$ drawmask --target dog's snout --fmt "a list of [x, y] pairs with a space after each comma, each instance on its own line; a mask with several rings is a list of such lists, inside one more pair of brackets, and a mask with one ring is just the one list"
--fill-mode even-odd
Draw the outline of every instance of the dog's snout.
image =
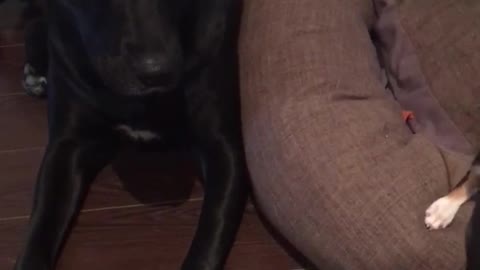
[[144, 53], [140, 54], [129, 54], [130, 61], [129, 61], [132, 68], [137, 75], [139, 80], [143, 83], [148, 86], [161, 86], [169, 84], [169, 78], [171, 78], [173, 73], [172, 71], [173, 67], [162, 55], [150, 53]]
[[158, 71], [151, 71], [144, 73], [138, 74], [139, 79], [144, 85], [148, 87], [163, 86], [172, 86], [174, 81], [174, 77], [173, 73]]
[[134, 73], [136, 74], [138, 79], [147, 87], [166, 86], [171, 86], [176, 82], [175, 78], [178, 72], [180, 64], [178, 57], [171, 53], [147, 52], [132, 48], [130, 45], [127, 49], [127, 60]]

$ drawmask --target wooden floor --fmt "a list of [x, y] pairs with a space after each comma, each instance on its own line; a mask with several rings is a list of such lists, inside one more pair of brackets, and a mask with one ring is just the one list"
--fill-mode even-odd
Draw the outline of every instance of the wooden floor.
[[[109, 270], [143, 270], [178, 269], [193, 234], [202, 201], [202, 191], [188, 165], [176, 166], [179, 160], [166, 159], [154, 153], [126, 153], [111, 166], [103, 171], [92, 188], [82, 213], [67, 243], [59, 265], [58, 270]], [[20, 86], [21, 70], [24, 59], [22, 34], [19, 30], [0, 28], [0, 270], [12, 269], [16, 256], [22, 244], [31, 204], [32, 192], [36, 174], [46, 143], [46, 101], [25, 96]], [[259, 220], [253, 207], [249, 207], [236, 242], [226, 268], [233, 270], [284, 270], [301, 269], [273, 239]]]

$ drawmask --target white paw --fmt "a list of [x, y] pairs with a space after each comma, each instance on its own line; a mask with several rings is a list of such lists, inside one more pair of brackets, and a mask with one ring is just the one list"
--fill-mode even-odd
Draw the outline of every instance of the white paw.
[[35, 70], [31, 65], [27, 63], [24, 67], [23, 86], [27, 93], [28, 94], [34, 96], [41, 96], [45, 95], [46, 91], [47, 78], [43, 77], [44, 76], [39, 76]]
[[454, 218], [461, 205], [459, 202], [452, 199], [446, 196], [437, 200], [433, 203], [430, 206], [426, 211], [425, 222], [426, 227], [433, 230], [446, 228], [450, 224]]

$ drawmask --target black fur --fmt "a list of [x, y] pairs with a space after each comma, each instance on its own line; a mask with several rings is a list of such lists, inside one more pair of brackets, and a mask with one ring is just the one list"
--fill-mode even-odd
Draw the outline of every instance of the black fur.
[[[466, 245], [467, 265], [466, 270], [476, 270], [480, 269], [480, 207], [480, 196], [478, 193], [474, 196], [475, 206], [467, 231], [466, 238]], [[480, 155], [479, 153], [473, 162], [472, 168], [480, 168]], [[479, 181], [479, 178], [474, 180]], [[477, 181], [477, 188], [479, 183]]]
[[[81, 206], [90, 184], [98, 172], [108, 163], [123, 144], [118, 126], [127, 125], [135, 129], [153, 131], [161, 137], [155, 143], [167, 149], [188, 149], [198, 159], [204, 183], [205, 198], [196, 233], [182, 269], [187, 270], [222, 269], [239, 227], [247, 195], [246, 170], [241, 136], [237, 72], [236, 37], [240, 8], [239, 0], [49, 0], [46, 27], [45, 40], [38, 40], [38, 32], [34, 34], [36, 42], [48, 44], [48, 96], [49, 141], [38, 178], [26, 244], [15, 266], [15, 270], [53, 270], [64, 242]], [[40, 73], [45, 62], [41, 58], [36, 65]], [[40, 56], [47, 52], [33, 52]]]
[[46, 77], [48, 66], [47, 31], [46, 0], [24, 0], [25, 4], [22, 15], [22, 23], [24, 27], [25, 43], [25, 53], [28, 63], [25, 64], [24, 69], [24, 74], [22, 84], [27, 94], [32, 96], [43, 97], [46, 95]]

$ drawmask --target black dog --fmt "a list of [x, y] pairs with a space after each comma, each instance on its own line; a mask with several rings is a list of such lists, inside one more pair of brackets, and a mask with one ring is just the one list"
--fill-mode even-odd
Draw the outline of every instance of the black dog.
[[[15, 270], [52, 270], [89, 187], [96, 175], [112, 158], [127, 138], [141, 143], [150, 142], [168, 149], [187, 149], [199, 162], [204, 184], [205, 198], [196, 233], [182, 269], [222, 269], [240, 224], [248, 192], [240, 123], [236, 47], [236, 37], [240, 8], [239, 0], [49, 0], [47, 22], [41, 22], [32, 28], [31, 40], [27, 40], [27, 47], [40, 43], [48, 44], [48, 65], [47, 84], [49, 112], [49, 141], [38, 178], [26, 245], [16, 263]], [[40, 77], [44, 62], [40, 57], [39, 64], [30, 64]], [[45, 40], [37, 40], [42, 34]], [[47, 53], [34, 52], [41, 56]]]
[[27, 61], [24, 66], [24, 74], [22, 84], [27, 94], [34, 96], [42, 97], [46, 95], [46, 76], [48, 68], [48, 47], [47, 31], [46, 0], [23, 0], [27, 3], [22, 14], [25, 38], [25, 53]]
[[475, 186], [477, 191], [473, 198], [475, 202], [475, 207], [467, 230], [466, 239], [467, 265], [466, 270], [475, 270], [480, 269], [480, 210], [480, 198], [478, 192], [480, 185], [480, 152], [475, 159], [472, 166], [473, 170], [469, 172], [477, 175], [475, 182], [470, 184], [470, 190]]
[[467, 265], [466, 270], [475, 270], [480, 269], [480, 255], [479, 257], [480, 249], [480, 200], [477, 196], [475, 199], [475, 206], [470, 223], [468, 229], [466, 240], [467, 261]]

